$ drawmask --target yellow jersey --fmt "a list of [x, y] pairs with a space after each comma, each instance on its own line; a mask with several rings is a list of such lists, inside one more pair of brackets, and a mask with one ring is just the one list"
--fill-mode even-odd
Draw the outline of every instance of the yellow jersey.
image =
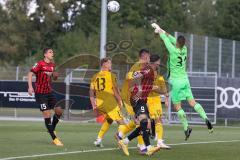
[[128, 102], [129, 100], [130, 102], [130, 97], [129, 84], [129, 80], [133, 79], [133, 76], [134, 72], [139, 71], [140, 71], [142, 67], [142, 63], [136, 62], [138, 63], [136, 63], [131, 67], [129, 71], [126, 75], [126, 77], [123, 83], [121, 90], [121, 96], [123, 100]]
[[[153, 91], [152, 90], [148, 96], [148, 100], [147, 98], [148, 104], [153, 104], [160, 105], [161, 103], [161, 99], [160, 94]], [[166, 86], [165, 81], [163, 77], [164, 76], [157, 75], [154, 80], [153, 85], [155, 86], [159, 86], [161, 90], [166, 90]]]
[[98, 109], [108, 113], [109, 112], [113, 110], [114, 108], [118, 107], [118, 104], [116, 98], [115, 99], [113, 88], [116, 87], [117, 89], [117, 80], [116, 75], [109, 71], [101, 71], [97, 73], [96, 73], [91, 80], [90, 87], [91, 89], [95, 91], [96, 100], [96, 104]]

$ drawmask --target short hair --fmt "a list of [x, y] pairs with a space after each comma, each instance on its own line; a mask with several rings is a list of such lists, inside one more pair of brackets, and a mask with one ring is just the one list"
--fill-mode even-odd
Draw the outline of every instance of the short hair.
[[156, 54], [154, 54], [150, 56], [150, 62], [153, 63], [159, 60], [160, 60], [160, 56]]
[[139, 52], [139, 57], [140, 57], [144, 56], [142, 55], [146, 53], [149, 54], [150, 54], [149, 50], [145, 49], [141, 49]]
[[47, 50], [53, 50], [51, 49], [53, 48], [47, 47], [43, 49], [43, 55], [49, 51]]
[[181, 48], [185, 45], [185, 41], [186, 41], [184, 36], [181, 35], [177, 37], [177, 42]]
[[111, 62], [111, 58], [109, 57], [104, 57], [106, 58], [102, 58], [100, 61], [100, 65], [103, 66], [103, 64], [110, 60]]

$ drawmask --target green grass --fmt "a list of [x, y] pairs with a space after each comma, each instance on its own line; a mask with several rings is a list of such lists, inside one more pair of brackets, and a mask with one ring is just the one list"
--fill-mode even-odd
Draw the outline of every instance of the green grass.
[[[90, 150], [99, 150], [116, 147], [116, 143], [113, 137], [116, 130], [116, 125], [112, 126], [106, 135], [104, 141], [104, 148], [97, 148], [93, 146], [93, 142], [97, 136], [97, 132], [100, 127], [98, 124], [82, 123], [60, 123], [57, 129], [58, 135], [65, 145], [64, 147], [57, 147], [52, 145], [50, 138], [45, 129], [43, 122], [18, 122], [0, 121], [0, 160], [4, 158], [11, 157], [26, 156], [53, 153], [69, 152], [73, 151]], [[89, 151], [86, 153], [76, 153], [61, 155], [46, 156], [31, 158], [22, 158], [25, 160], [93, 160], [99, 159], [108, 160], [127, 160], [131, 159], [138, 160], [144, 160], [148, 159], [159, 160], [171, 160], [175, 159], [182, 160], [221, 160], [232, 159], [236, 160], [240, 159], [238, 154], [240, 146], [240, 141], [236, 142], [231, 142], [217, 143], [212, 141], [223, 141], [240, 140], [240, 128], [215, 127], [214, 134], [209, 134], [205, 126], [193, 126], [193, 132], [188, 142], [186, 143], [195, 142], [211, 142], [207, 144], [172, 145], [172, 150], [161, 150], [160, 152], [149, 158], [148, 157], [139, 155], [137, 149], [130, 149], [130, 157], [124, 156], [121, 150], [100, 151], [95, 152]], [[165, 126], [165, 142], [169, 144], [174, 144], [185, 143], [182, 128], [181, 126]], [[136, 146], [136, 141], [133, 141], [130, 146]]]

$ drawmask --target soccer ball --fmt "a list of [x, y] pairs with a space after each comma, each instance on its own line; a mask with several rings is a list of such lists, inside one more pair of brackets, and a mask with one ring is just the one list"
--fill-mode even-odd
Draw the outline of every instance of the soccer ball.
[[110, 1], [107, 6], [109, 11], [114, 12], [118, 12], [120, 8], [120, 6], [118, 2], [116, 1]]

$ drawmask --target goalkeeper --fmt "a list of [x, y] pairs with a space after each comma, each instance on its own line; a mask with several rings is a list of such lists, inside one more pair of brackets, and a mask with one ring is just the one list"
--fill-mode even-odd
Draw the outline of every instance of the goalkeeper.
[[196, 102], [192, 94], [192, 93], [188, 77], [186, 70], [187, 50], [187, 48], [185, 45], [185, 40], [184, 36], [178, 36], [176, 40], [174, 37], [167, 33], [163, 30], [155, 23], [153, 23], [152, 26], [155, 30], [155, 33], [158, 33], [163, 41], [169, 53], [168, 69], [170, 74], [169, 78], [170, 90], [171, 88], [170, 95], [171, 99], [178, 116], [183, 126], [185, 135], [185, 141], [189, 138], [192, 131], [192, 129], [188, 126], [188, 122], [184, 111], [181, 106], [181, 101], [183, 100], [187, 100], [190, 106], [194, 108], [194, 109], [200, 116], [205, 122], [211, 134], [213, 131], [213, 127], [208, 118], [203, 108], [200, 104]]

